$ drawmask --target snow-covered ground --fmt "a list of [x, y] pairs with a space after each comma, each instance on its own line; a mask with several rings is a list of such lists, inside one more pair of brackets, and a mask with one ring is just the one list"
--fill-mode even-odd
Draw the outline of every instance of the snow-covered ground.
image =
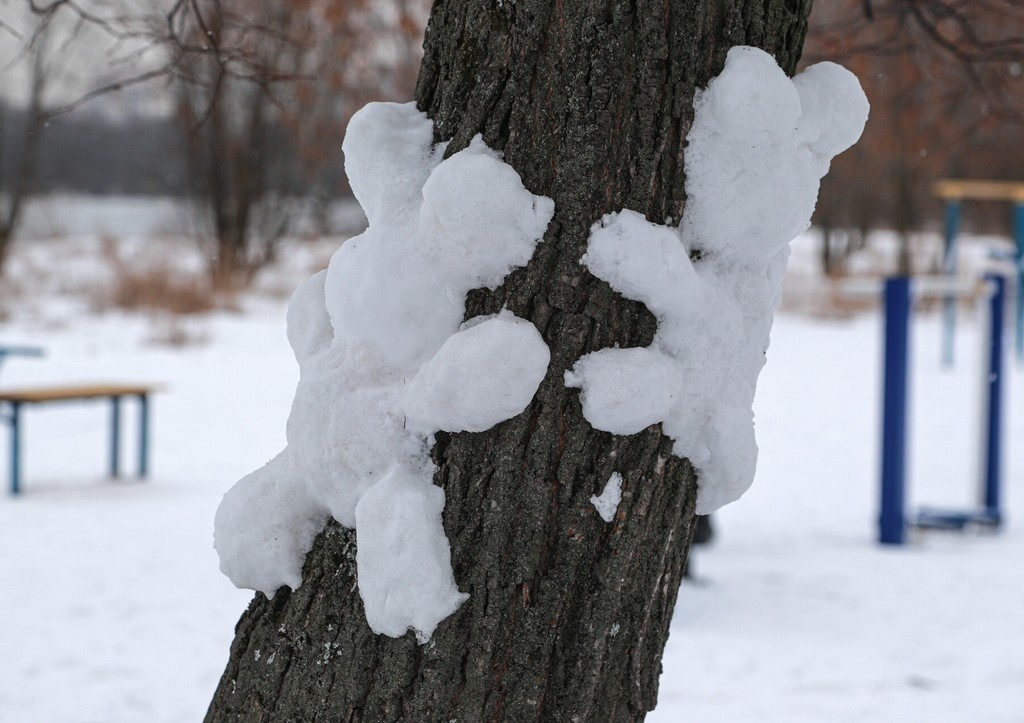
[[[877, 485], [880, 319], [872, 312], [841, 322], [780, 314], [755, 404], [760, 459], [756, 481], [745, 497], [715, 515], [716, 540], [694, 554], [695, 581], [682, 587], [665, 659], [657, 721], [1024, 721], [1024, 449], [1024, 385], [1010, 378], [1005, 487], [1007, 525], [999, 535], [920, 534], [906, 549], [881, 549], [874, 543]], [[8, 360], [0, 374], [2, 387], [104, 379], [151, 381], [167, 385], [154, 402], [152, 480], [106, 481], [107, 408], [90, 403], [27, 411], [24, 494], [20, 499], [0, 498], [0, 720], [5, 723], [180, 722], [200, 720], [226, 660], [235, 622], [250, 597], [219, 574], [211, 537], [214, 510], [226, 488], [284, 447], [284, 427], [298, 374], [284, 335], [284, 299], [270, 294], [245, 298], [240, 309], [185, 321], [194, 343], [171, 347], [152, 342], [161, 335], [148, 317], [118, 313], [93, 314], [51, 282], [39, 297], [24, 283], [0, 328], [0, 342], [44, 345], [46, 358]], [[968, 313], [958, 331], [958, 363], [951, 372], [939, 368], [939, 318], [921, 314], [915, 329], [911, 475], [913, 503], [964, 504], [972, 497], [977, 465], [977, 327]], [[85, 237], [22, 245], [17, 253], [59, 263], [73, 247], [94, 242]], [[128, 405], [124, 428], [127, 469], [134, 465], [134, 410]], [[0, 470], [6, 483], [6, 435], [0, 441]], [[307, 271], [304, 261], [284, 273], [287, 282]]]
[[[846, 322], [818, 322], [787, 316], [777, 317], [768, 364], [760, 380], [755, 408], [760, 457], [755, 483], [744, 497], [715, 516], [718, 537], [710, 548], [696, 548], [693, 561], [699, 580], [682, 588], [666, 653], [659, 708], [648, 721], [1024, 721], [1024, 447], [1024, 391], [1018, 374], [1007, 394], [1010, 408], [1004, 487], [1007, 523], [1000, 535], [923, 533], [904, 548], [884, 549], [876, 545], [879, 405], [880, 321], [874, 314]], [[974, 326], [960, 329], [958, 365], [950, 372], [939, 366], [940, 330], [938, 316], [919, 318], [915, 330], [910, 476], [911, 503], [967, 506], [975, 499], [977, 472], [977, 338]]]

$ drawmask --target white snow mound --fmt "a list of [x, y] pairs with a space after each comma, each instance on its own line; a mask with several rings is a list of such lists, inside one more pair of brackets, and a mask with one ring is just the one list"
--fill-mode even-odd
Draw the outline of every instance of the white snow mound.
[[535, 326], [507, 312], [463, 323], [466, 294], [473, 288], [498, 285], [511, 270], [528, 263], [554, 212], [551, 200], [527, 192], [518, 175], [477, 137], [470, 147], [442, 161], [444, 145], [434, 146], [432, 122], [412, 104], [372, 103], [352, 118], [343, 146], [350, 183], [370, 222], [367, 231], [338, 248], [327, 270], [314, 275], [297, 289], [288, 308], [288, 338], [300, 367], [300, 378], [287, 425], [288, 447], [263, 468], [244, 478], [225, 495], [215, 519], [215, 544], [223, 571], [237, 586], [256, 589], [271, 597], [280, 586], [298, 587], [305, 555], [329, 516], [356, 530], [358, 583], [369, 624], [376, 632], [399, 637], [412, 627], [420, 643], [428, 640], [439, 622], [456, 610], [464, 599], [452, 576], [449, 547], [441, 522], [445, 493], [433, 484], [428, 442], [436, 431], [482, 431], [522, 413], [545, 375], [550, 353]]
[[694, 100], [695, 116], [686, 153], [687, 203], [679, 228], [654, 224], [630, 209], [606, 216], [592, 228], [584, 264], [620, 294], [645, 303], [660, 323], [652, 346], [642, 349], [603, 349], [581, 358], [565, 376], [566, 385], [580, 388], [584, 416], [596, 429], [629, 435], [658, 422], [674, 441], [674, 454], [689, 458], [699, 471], [698, 513], [708, 513], [741, 496], [753, 480], [757, 454], [751, 409], [757, 378], [765, 359], [774, 310], [779, 301], [790, 241], [809, 227], [820, 183], [833, 156], [856, 142], [866, 122], [869, 105], [854, 75], [832, 62], [813, 65], [791, 81], [766, 52], [741, 46], [730, 50], [723, 72]]
[[439, 620], [454, 612], [469, 595], [458, 591], [452, 578], [449, 545], [442, 524], [442, 514], [445, 498], [444, 491], [432, 484], [432, 469], [416, 471], [397, 464], [388, 475], [363, 495], [356, 508], [357, 560], [360, 593], [366, 610], [367, 622], [375, 632], [399, 638], [412, 626], [420, 643], [427, 642]]
[[616, 472], [611, 475], [605, 487], [600, 496], [596, 495], [591, 496], [590, 500], [601, 518], [606, 522], [611, 522], [616, 515], [621, 498], [621, 488], [623, 479], [620, 473]]
[[506, 312], [466, 327], [449, 337], [435, 355], [423, 365], [408, 387], [406, 407], [408, 428], [429, 434], [436, 430], [480, 432], [517, 415], [527, 407], [545, 374], [550, 360], [550, 351], [535, 326]]

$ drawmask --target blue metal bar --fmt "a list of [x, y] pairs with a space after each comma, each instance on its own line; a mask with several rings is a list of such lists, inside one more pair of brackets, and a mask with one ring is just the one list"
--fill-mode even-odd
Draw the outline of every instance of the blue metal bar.
[[986, 510], [948, 510], [926, 507], [919, 510], [912, 523], [918, 527], [924, 528], [961, 531], [972, 525], [988, 527], [998, 527], [998, 520]]
[[997, 275], [987, 275], [986, 280], [993, 285], [994, 290], [990, 300], [990, 315], [988, 372], [987, 381], [987, 411], [985, 445], [985, 473], [983, 491], [983, 507], [998, 525], [1001, 520], [1000, 500], [1003, 362], [1003, 340], [1005, 293], [1005, 279]]
[[1017, 202], [1014, 206], [1014, 233], [1017, 249], [1016, 305], [1015, 314], [1015, 338], [1016, 356], [1018, 363], [1024, 363], [1024, 202]]
[[39, 347], [19, 346], [6, 346], [0, 346], [0, 356], [15, 355], [38, 357], [42, 356], [44, 352], [43, 348]]
[[43, 355], [43, 349], [36, 347], [14, 346], [0, 346], [0, 370], [8, 356], [17, 356], [15, 355], [26, 356], [39, 357]]
[[20, 492], [20, 406], [20, 402], [10, 402], [10, 415], [8, 420], [10, 425], [10, 441], [11, 445], [10, 454], [10, 491], [12, 496], [18, 496]]
[[909, 328], [911, 308], [910, 279], [905, 276], [886, 279], [885, 290], [885, 328], [882, 455], [880, 512], [879, 519], [879, 543], [902, 545], [905, 540], [906, 425], [907, 420]]
[[[961, 210], [961, 204], [959, 200], [951, 199], [946, 201], [944, 232], [944, 250], [943, 269], [945, 274], [951, 278], [955, 277], [957, 269], [956, 239], [959, 229]], [[952, 367], [954, 360], [954, 352], [956, 317], [956, 298], [952, 295], [947, 295], [944, 300], [944, 315], [942, 357], [942, 365], [947, 368]]]
[[110, 450], [110, 461], [109, 465], [110, 475], [113, 479], [119, 477], [120, 425], [120, 396], [111, 396], [111, 427]]
[[139, 442], [138, 465], [138, 477], [144, 478], [148, 475], [149, 439], [149, 410], [148, 395], [144, 394], [138, 395], [139, 407]]

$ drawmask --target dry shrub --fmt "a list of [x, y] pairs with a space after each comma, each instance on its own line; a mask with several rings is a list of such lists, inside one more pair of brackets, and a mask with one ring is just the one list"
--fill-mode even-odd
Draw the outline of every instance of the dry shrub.
[[111, 294], [110, 305], [116, 308], [128, 310], [165, 311], [174, 314], [197, 314], [207, 312], [218, 306], [216, 295], [205, 280], [173, 277], [156, 270], [151, 269], [139, 272], [126, 271], [117, 274]]
[[209, 334], [205, 327], [188, 324], [183, 316], [163, 314], [155, 319], [147, 342], [162, 346], [181, 347], [202, 344], [209, 342]]
[[115, 308], [132, 311], [164, 312], [174, 315], [191, 315], [205, 313], [217, 308], [233, 308], [233, 300], [229, 295], [215, 289], [207, 274], [190, 274], [175, 267], [169, 258], [157, 256], [149, 258], [144, 267], [136, 268], [126, 262], [118, 250], [116, 241], [109, 237], [103, 237], [101, 245], [101, 253], [112, 273], [112, 282], [108, 288], [97, 290], [100, 297], [96, 305], [100, 308]]

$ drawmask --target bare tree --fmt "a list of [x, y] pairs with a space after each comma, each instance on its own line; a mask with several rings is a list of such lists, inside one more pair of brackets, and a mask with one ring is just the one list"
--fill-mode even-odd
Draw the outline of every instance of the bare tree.
[[[937, 222], [939, 207], [929, 193], [934, 179], [948, 175], [1018, 179], [1024, 163], [1024, 147], [1017, 141], [1024, 118], [1024, 4], [1021, 0], [993, 1], [931, 0], [840, 0], [817, 3], [811, 17], [804, 63], [832, 59], [850, 66], [862, 79], [874, 110], [861, 142], [849, 153], [837, 159], [823, 183], [816, 221], [823, 229], [838, 228], [858, 230], [883, 225], [894, 228], [904, 240], [899, 262], [904, 270], [911, 270], [909, 235]], [[823, 245], [823, 267], [832, 274], [840, 270], [851, 246], [836, 238]], [[1001, 209], [991, 209], [1000, 228], [1006, 228]], [[989, 220], [982, 209], [971, 218], [984, 223]]]
[[[307, 198], [298, 199], [298, 190], [320, 185], [329, 165], [340, 166], [340, 139], [348, 117], [365, 100], [411, 95], [416, 54], [410, 52], [421, 35], [407, 0], [376, 4], [355, 0], [270, 0], [254, 4], [216, 0], [177, 3], [168, 18], [168, 46], [173, 54], [179, 115], [187, 141], [195, 194], [208, 220], [214, 242], [212, 277], [219, 287], [247, 284], [256, 270], [274, 258], [280, 241], [297, 217], [308, 210]], [[299, 168], [300, 178], [288, 177], [292, 168]]]
[[[308, 78], [291, 86], [293, 100], [284, 119], [290, 134], [297, 144], [300, 170], [310, 187], [310, 200], [314, 213], [323, 214], [330, 199], [347, 190], [337, 154], [349, 119], [356, 110], [371, 100], [408, 100], [412, 98], [429, 4], [428, 0], [397, 0], [369, 3], [357, 0], [322, 0], [309, 10], [317, 20], [310, 29], [310, 44], [314, 56]], [[320, 229], [326, 228], [326, 221], [317, 221]]]
[[[314, 199], [334, 196], [343, 177], [329, 169], [341, 167], [340, 140], [349, 115], [367, 100], [411, 98], [426, 11], [423, 0], [268, 0], [254, 4], [240, 0], [175, 0], [160, 13], [156, 4], [122, 5], [116, 0], [86, 4], [71, 0], [13, 0], [13, 6], [26, 20], [28, 31], [21, 31], [5, 18], [0, 29], [18, 49], [18, 63], [32, 65], [27, 123], [19, 123], [18, 160], [3, 177], [0, 264], [29, 188], [40, 132], [46, 120], [127, 87], [153, 81], [169, 81], [188, 150], [191, 190], [201, 209], [201, 228], [211, 243], [211, 276], [216, 285], [231, 286], [247, 283], [257, 269], [274, 258], [279, 242], [295, 218], [307, 210], [302, 194], [312, 187]], [[49, 27], [60, 19], [62, 45], [87, 32], [105, 37], [105, 80], [72, 96], [45, 98], [52, 68], [46, 57]]]
[[[48, 49], [51, 42], [50, 31], [55, 13], [55, 8], [42, 15], [34, 28], [19, 31], [5, 22], [0, 32], [5, 31], [17, 41], [24, 41], [24, 47], [11, 62], [7, 72], [16, 64], [24, 64], [27, 68], [27, 102], [18, 124], [9, 123], [7, 105], [0, 100], [0, 126], [6, 135], [16, 127], [17, 135], [12, 139], [5, 139], [0, 146], [0, 274], [3, 273], [23, 207], [24, 201], [30, 190], [34, 175], [38, 149], [45, 126], [44, 94], [51, 79], [48, 61]], [[9, 173], [3, 172], [4, 166], [3, 150], [5, 146], [15, 151], [15, 155], [8, 164]]]
[[[289, 16], [283, 3], [268, 9], [267, 4], [259, 4], [260, 17], [240, 16], [218, 2], [210, 2], [182, 21], [192, 25], [177, 36], [188, 41], [176, 63], [178, 112], [187, 142], [193, 192], [209, 222], [215, 244], [211, 271], [215, 285], [232, 286], [247, 281], [253, 271], [273, 258], [278, 240], [287, 227], [289, 208], [269, 193], [269, 182], [283, 150], [272, 142], [271, 135], [277, 116], [275, 105], [276, 82], [285, 77], [282, 67], [293, 49], [287, 36]], [[206, 51], [229, 43], [241, 43], [238, 52], [245, 55], [245, 69], [237, 68], [232, 59]], [[283, 22], [282, 34], [263, 30], [258, 24], [265, 22], [269, 28]], [[243, 36], [250, 33], [258, 40], [246, 40]], [[196, 53], [189, 50], [193, 45], [199, 49]]]
[[[0, 70], [8, 96], [0, 99], [0, 120], [6, 136], [0, 154], [6, 149], [12, 156], [0, 164], [0, 274], [4, 268], [27, 197], [33, 190], [39, 155], [49, 120], [99, 96], [166, 75], [168, 66], [139, 71], [137, 61], [153, 50], [152, 38], [139, 30], [143, 25], [138, 16], [128, 16], [116, 0], [93, 4], [91, 9], [70, 0], [1, 0], [3, 16], [0, 20], [0, 47], [6, 51]], [[82, 84], [78, 73], [84, 65], [114, 69], [118, 78], [87, 90], [75, 90]], [[12, 92], [21, 87], [24, 92]]]

